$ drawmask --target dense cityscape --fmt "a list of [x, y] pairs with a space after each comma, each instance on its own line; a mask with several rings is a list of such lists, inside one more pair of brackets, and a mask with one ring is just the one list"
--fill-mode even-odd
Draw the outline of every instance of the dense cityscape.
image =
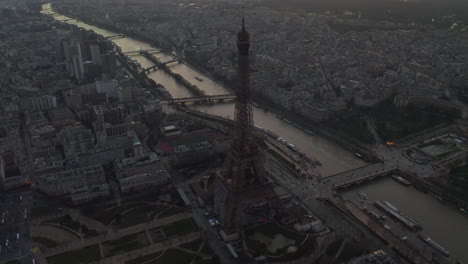
[[14, 264], [149, 263], [278, 263], [359, 264], [363, 263], [450, 264], [468, 263], [468, 63], [468, 27], [463, 17], [468, 7], [461, 4], [434, 12], [417, 12], [420, 2], [406, 1], [385, 5], [386, 10], [370, 14], [364, 3], [316, 2], [317, 6], [292, 0], [290, 7], [273, 0], [251, 1], [196, 0], [192, 1], [24, 1], [0, 0], [0, 263]]

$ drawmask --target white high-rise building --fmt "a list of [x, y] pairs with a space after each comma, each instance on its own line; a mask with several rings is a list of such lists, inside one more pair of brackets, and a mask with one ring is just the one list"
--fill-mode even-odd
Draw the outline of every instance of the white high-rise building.
[[82, 81], [84, 78], [84, 68], [82, 58], [81, 56], [75, 55], [73, 58], [73, 74], [75, 78], [79, 81]]
[[103, 64], [102, 63], [100, 49], [98, 45], [90, 45], [91, 58], [94, 64], [99, 65]]
[[80, 44], [76, 42], [71, 41], [67, 41], [65, 45], [65, 56], [67, 67], [68, 72], [73, 75], [76, 79], [76, 80], [80, 82], [84, 79], [84, 70], [83, 61]]

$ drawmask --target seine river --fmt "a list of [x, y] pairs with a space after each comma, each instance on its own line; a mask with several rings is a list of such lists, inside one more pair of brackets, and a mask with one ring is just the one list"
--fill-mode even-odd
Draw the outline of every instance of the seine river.
[[[277, 134], [289, 142], [299, 147], [303, 153], [320, 161], [322, 165], [319, 169], [323, 176], [330, 175], [360, 167], [367, 163], [355, 157], [353, 153], [348, 152], [336, 144], [328, 140], [321, 137], [308, 134], [297, 128], [279, 119], [272, 113], [254, 107], [253, 112], [256, 125], [267, 129]], [[184, 63], [178, 63], [170, 66], [173, 71], [180, 74], [186, 79], [194, 83], [208, 95], [232, 93], [232, 92], [204, 75], [195, 69]], [[162, 71], [154, 71], [147, 76], [166, 87], [173, 97], [183, 97], [192, 96], [191, 92], [182, 85], [178, 83], [169, 75]], [[233, 118], [234, 108], [234, 103], [226, 103], [207, 106], [193, 106], [194, 109], [214, 115], [225, 117]], [[144, 42], [128, 37], [113, 40], [115, 44], [121, 48], [123, 52], [144, 49], [153, 49], [149, 43]], [[117, 33], [94, 26], [75, 20], [70, 20], [66, 23], [73, 24], [86, 29], [92, 30], [100, 35], [107, 36], [117, 35]], [[139, 62], [144, 69], [154, 65], [151, 61], [141, 56], [131, 57]], [[164, 61], [170, 61], [172, 57], [163, 53], [153, 55]], [[43, 12], [48, 13], [52, 12], [49, 5], [44, 5]], [[55, 16], [54, 18], [58, 20], [63, 20], [69, 18], [64, 16]], [[202, 82], [195, 79], [195, 77], [203, 78]]]
[[[430, 195], [419, 192], [412, 187], [408, 188], [396, 183], [390, 179], [386, 179], [370, 183], [349, 191], [348, 193], [363, 191], [373, 200], [386, 200], [401, 208], [405, 212], [419, 222], [424, 229], [423, 233], [437, 241], [455, 255], [461, 258], [468, 263], [468, 252], [465, 247], [468, 243], [468, 217], [461, 214], [452, 208], [441, 203]], [[323, 177], [363, 166], [365, 162], [355, 157], [353, 153], [348, 152], [336, 144], [324, 138], [306, 133], [299, 129], [277, 118], [273, 113], [254, 107], [253, 112], [256, 125], [267, 129], [277, 134], [291, 143], [299, 147], [303, 153], [320, 161], [322, 165], [319, 169]], [[232, 92], [213, 81], [195, 69], [184, 63], [172, 64], [171, 69], [195, 84], [210, 95], [232, 93]], [[150, 78], [163, 85], [175, 97], [184, 97], [193, 95], [185, 87], [179, 84], [170, 76], [162, 71], [154, 71], [149, 74]], [[213, 105], [195, 105], [191, 108], [211, 114], [224, 117], [233, 118], [234, 108], [233, 102]], [[113, 40], [124, 52], [152, 48], [150, 44], [128, 37]], [[90, 30], [104, 36], [118, 35], [117, 33], [74, 20], [70, 20], [66, 22]], [[142, 67], [150, 67], [154, 64], [140, 55], [132, 57], [139, 62]], [[162, 61], [172, 60], [172, 56], [160, 53], [154, 55]], [[51, 13], [49, 4], [43, 6], [43, 13]], [[53, 18], [60, 20], [66, 19], [69, 17], [58, 15]], [[203, 82], [197, 81], [195, 77], [203, 78]]]

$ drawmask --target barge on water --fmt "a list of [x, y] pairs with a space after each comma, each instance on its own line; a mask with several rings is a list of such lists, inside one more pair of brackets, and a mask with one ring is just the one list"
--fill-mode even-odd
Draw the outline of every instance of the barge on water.
[[444, 247], [443, 247], [439, 244], [430, 238], [419, 235], [420, 240], [421, 239], [434, 248], [440, 252], [447, 257], [450, 256], [449, 250], [448, 252]]
[[403, 178], [397, 175], [392, 175], [392, 178], [401, 183], [404, 185], [408, 186], [412, 185], [410, 184], [412, 183]]
[[289, 124], [293, 124], [291, 121], [279, 115], [276, 115], [276, 119], [277, 118]]
[[398, 220], [404, 224], [409, 230], [413, 231], [417, 231], [422, 229], [420, 225], [414, 220], [408, 216], [406, 215], [397, 208], [388, 202], [386, 201], [375, 201], [375, 206], [387, 213], [394, 218]]

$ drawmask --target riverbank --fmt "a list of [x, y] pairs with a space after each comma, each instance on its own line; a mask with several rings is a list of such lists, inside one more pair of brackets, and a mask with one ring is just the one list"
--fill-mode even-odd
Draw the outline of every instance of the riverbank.
[[205, 96], [205, 92], [202, 90], [197, 86], [191, 83], [187, 80], [181, 75], [177, 73], [175, 73], [168, 67], [158, 59], [150, 54], [146, 52], [143, 52], [140, 54], [158, 66], [159, 69], [161, 69], [168, 74], [185, 87], [197, 96], [201, 97]]
[[[404, 185], [390, 177], [383, 177], [372, 181], [368, 181], [359, 185], [355, 185], [345, 190], [340, 191], [340, 195], [347, 200], [356, 201], [358, 205], [361, 199], [355, 194], [360, 193], [364, 193], [367, 197], [368, 204], [377, 201], [387, 201], [418, 222], [423, 229], [422, 234], [430, 237], [440, 243], [458, 258], [464, 261], [468, 261], [468, 255], [466, 249], [468, 225], [468, 217], [457, 209], [458, 208], [450, 203], [439, 200], [438, 195], [431, 192], [426, 193], [420, 190], [416, 185], [410, 186]], [[407, 241], [411, 243], [410, 235]]]
[[359, 154], [363, 160], [368, 162], [373, 161], [379, 161], [372, 151], [370, 146], [362, 143], [356, 142], [352, 139], [342, 135], [336, 134], [334, 132], [324, 128], [320, 123], [317, 123], [311, 120], [293, 113], [289, 111], [282, 110], [280, 106], [274, 105], [266, 101], [257, 99], [256, 102], [260, 103], [259, 107], [267, 111], [274, 113], [276, 117], [293, 126], [310, 135], [319, 135], [339, 145], [350, 152]]
[[[278, 118], [291, 125], [310, 135], [319, 135], [332, 141], [349, 151], [360, 155], [363, 160], [368, 161], [378, 161], [377, 157], [373, 153], [370, 146], [364, 143], [360, 142], [356, 139], [347, 137], [346, 135], [339, 135], [328, 129], [323, 128], [323, 125], [289, 111], [281, 109], [283, 107], [264, 100], [260, 97], [254, 95], [253, 101], [255, 106], [275, 114]], [[205, 76], [208, 76], [217, 83], [234, 92], [236, 90], [230, 84], [221, 79], [214, 76], [208, 71], [199, 65], [191, 63], [190, 66], [195, 67], [196, 70], [202, 72]]]
[[140, 73], [139, 74], [138, 70], [133, 68], [129, 63], [125, 56], [121, 52], [117, 52], [116, 57], [119, 63], [126, 69], [128, 73], [132, 75], [132, 78], [136, 80], [144, 87], [151, 88], [150, 91], [151, 91], [156, 95], [163, 98], [168, 98], [167, 94], [163, 93], [159, 88], [163, 86], [159, 84], [158, 84], [153, 80], [148, 77], [144, 72]]

